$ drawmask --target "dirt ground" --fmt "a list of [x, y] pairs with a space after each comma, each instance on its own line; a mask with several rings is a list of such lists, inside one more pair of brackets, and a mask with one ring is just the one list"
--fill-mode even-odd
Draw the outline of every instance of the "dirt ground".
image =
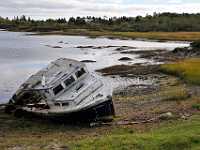
[[115, 92], [113, 96], [113, 100], [115, 105], [116, 117], [115, 121], [124, 121], [135, 122], [135, 123], [139, 122], [143, 122], [151, 120], [154, 122], [158, 122], [164, 120], [181, 118], [185, 119], [190, 116], [196, 113], [198, 111], [192, 108], [193, 104], [197, 103], [199, 102], [198, 98], [200, 91], [198, 86], [187, 85], [183, 81], [176, 77], [167, 75], [162, 73], [159, 69], [159, 65], [142, 65], [138, 65], [128, 66], [122, 65], [114, 66], [100, 70], [97, 70], [106, 76], [113, 75], [119, 75], [122, 77], [126, 77], [133, 78], [137, 77], [141, 79], [146, 79], [154, 81], [152, 85], [133, 85], [126, 88], [120, 91]]

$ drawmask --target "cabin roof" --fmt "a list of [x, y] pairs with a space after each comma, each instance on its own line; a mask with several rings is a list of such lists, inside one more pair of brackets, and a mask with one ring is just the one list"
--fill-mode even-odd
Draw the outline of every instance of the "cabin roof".
[[[85, 64], [81, 62], [71, 59], [64, 58], [60, 58], [55, 61], [51, 62], [47, 67], [41, 70], [35, 74], [30, 77], [25, 83], [27, 86], [28, 84], [28, 88], [40, 89], [43, 88], [49, 88], [60, 79], [64, 78], [68, 76], [80, 68], [85, 67]], [[42, 80], [44, 80], [45, 84], [45, 86], [43, 85]]]

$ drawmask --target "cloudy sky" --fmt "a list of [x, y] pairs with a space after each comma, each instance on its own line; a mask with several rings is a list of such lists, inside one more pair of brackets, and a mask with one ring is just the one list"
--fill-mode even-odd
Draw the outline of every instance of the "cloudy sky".
[[200, 12], [200, 0], [0, 0], [0, 16], [12, 18], [13, 16], [17, 16], [24, 15], [33, 17], [31, 18], [39, 19], [54, 18], [65, 17], [67, 18], [71, 16], [109, 16], [107, 17], [114, 16], [133, 16], [151, 14], [154, 12], [172, 12], [183, 13], [181, 12], [190, 13], [196, 13]]

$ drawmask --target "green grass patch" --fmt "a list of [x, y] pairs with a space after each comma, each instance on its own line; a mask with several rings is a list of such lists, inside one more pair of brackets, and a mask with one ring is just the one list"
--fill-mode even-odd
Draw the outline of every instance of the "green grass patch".
[[198, 149], [200, 145], [200, 120], [199, 116], [195, 116], [197, 117], [193, 117], [191, 120], [183, 121], [177, 121], [173, 123], [169, 123], [168, 125], [164, 125], [160, 128], [158, 129], [154, 129], [148, 132], [144, 133], [133, 133], [125, 132], [122, 134], [116, 134], [106, 135], [102, 137], [94, 138], [89, 138], [74, 142], [70, 144], [71, 149], [82, 150], [86, 149], [91, 150], [96, 149], [105, 150], [109, 149], [110, 150], [127, 150], [131, 149], [136, 150], [185, 150]]
[[200, 67], [199, 69], [200, 63], [200, 58], [189, 58], [191, 59], [186, 59], [175, 63], [173, 64], [167, 64], [161, 65], [161, 71], [168, 74], [174, 75], [179, 77], [185, 81], [189, 83], [194, 84], [200, 85]]
[[198, 104], [194, 104], [193, 103], [192, 108], [199, 110], [200, 110], [200, 103], [196, 103]]
[[[84, 150], [92, 150], [96, 149], [101, 150], [116, 150], [127, 150], [131, 149], [142, 150], [183, 150], [198, 149], [200, 146], [200, 116], [198, 115], [194, 116], [188, 120], [182, 120], [170, 122], [163, 122], [159, 127], [155, 127], [150, 130], [149, 129], [145, 130], [138, 131], [137, 128], [126, 126], [113, 126], [113, 129], [107, 130], [103, 133], [99, 134], [98, 130], [102, 127], [94, 128], [86, 128], [82, 127], [78, 128], [61, 125], [55, 125], [43, 123], [20, 120], [13, 118], [6, 115], [5, 116], [0, 114], [1, 118], [0, 139], [0, 149], [21, 149], [38, 150], [61, 149]], [[16, 124], [15, 126], [10, 125], [12, 124]]]

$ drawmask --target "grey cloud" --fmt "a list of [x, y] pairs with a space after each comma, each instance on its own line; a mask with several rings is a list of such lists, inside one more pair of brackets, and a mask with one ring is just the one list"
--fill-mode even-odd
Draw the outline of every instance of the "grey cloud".
[[[89, 15], [96, 16], [124, 16], [122, 15], [130, 16], [143, 15], [147, 14], [151, 14], [156, 11], [157, 12], [186, 12], [190, 13], [198, 12], [200, 7], [200, 3], [198, 4], [180, 4], [178, 5], [174, 4], [170, 4], [170, 8], [168, 5], [152, 5], [148, 4], [148, 5], [143, 4], [139, 5], [129, 4], [124, 4], [122, 0], [66, 0], [34, 0], [30, 1], [26, 0], [0, 0], [0, 14], [4, 17], [8, 16], [10, 17], [23, 14], [29, 16], [40, 19], [49, 18], [67, 17], [74, 16], [85, 16]], [[159, 0], [153, 0], [156, 1], [161, 1]], [[175, 2], [176, 0], [172, 0]], [[169, 0], [167, 1], [173, 1]]]
[[7, 2], [3, 1], [0, 1], [0, 6], [6, 8], [13, 8], [24, 9], [33, 8], [50, 9], [71, 9], [77, 6], [75, 5], [77, 4], [71, 3], [61, 3], [54, 1], [43, 0], [39, 1], [37, 0], [33, 1], [29, 1], [27, 2], [26, 0], [22, 1], [18, 0], [7, 0]]

